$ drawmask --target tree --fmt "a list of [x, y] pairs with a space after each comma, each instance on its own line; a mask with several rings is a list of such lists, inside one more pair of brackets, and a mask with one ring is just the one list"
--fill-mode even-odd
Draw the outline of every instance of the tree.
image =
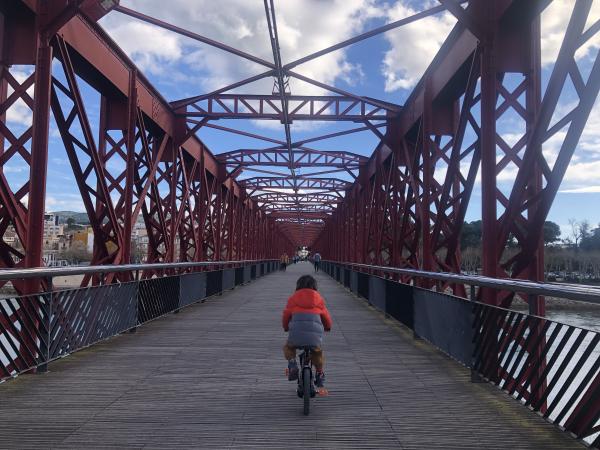
[[66, 220], [67, 225], [67, 229], [71, 230], [76, 227], [75, 226], [76, 222], [74, 218], [70, 217]]
[[482, 229], [482, 222], [483, 221], [479, 220], [468, 223], [466, 221], [463, 225], [461, 232], [461, 249], [470, 248], [476, 248], [481, 245]]
[[561, 234], [561, 230], [559, 225], [551, 221], [545, 221], [543, 228], [543, 232], [544, 246], [558, 241]]
[[581, 248], [587, 251], [600, 250], [600, 223], [598, 228], [593, 229], [586, 234], [586, 235], [582, 237], [580, 245]]
[[572, 243], [577, 250], [581, 241], [581, 240], [589, 236], [590, 230], [590, 226], [588, 221], [584, 220], [580, 222], [577, 222], [576, 219], [569, 219], [569, 224], [571, 227], [571, 236], [564, 240], [567, 242]]
[[88, 262], [92, 260], [92, 254], [88, 250], [84, 243], [76, 241], [72, 243], [70, 248], [61, 253], [61, 257], [70, 261], [71, 263]]
[[480, 248], [472, 247], [467, 247], [465, 250], [461, 251], [461, 269], [470, 273], [476, 273], [479, 267], [481, 267], [481, 253]]
[[137, 241], [132, 240], [131, 245], [131, 262], [136, 264], [144, 262], [145, 258], [147, 257], [148, 251], [147, 246], [143, 245]]

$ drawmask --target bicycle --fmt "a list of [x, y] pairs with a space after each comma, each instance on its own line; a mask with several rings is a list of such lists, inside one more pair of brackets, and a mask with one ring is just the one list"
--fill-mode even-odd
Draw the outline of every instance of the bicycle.
[[304, 415], [309, 415], [310, 409], [310, 398], [315, 397], [316, 391], [313, 380], [313, 374], [311, 356], [311, 352], [312, 350], [310, 346], [302, 347], [302, 352], [299, 357], [300, 363], [300, 368], [298, 376], [298, 382], [297, 393], [298, 397], [303, 398], [303, 411]]

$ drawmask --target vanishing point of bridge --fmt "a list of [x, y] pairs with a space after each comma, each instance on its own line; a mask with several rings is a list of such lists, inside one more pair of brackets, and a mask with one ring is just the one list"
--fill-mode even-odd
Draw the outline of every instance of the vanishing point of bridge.
[[[0, 448], [66, 447], [347, 448], [564, 448], [600, 445], [600, 332], [545, 319], [548, 297], [600, 304], [597, 288], [544, 283], [543, 227], [582, 137], [600, 90], [599, 22], [593, 0], [439, 0], [399, 19], [291, 61], [283, 60], [275, 0], [256, 2], [265, 15], [267, 59], [125, 6], [120, 0], [0, 0], [0, 412]], [[403, 105], [359, 94], [302, 74], [302, 65], [372, 38], [441, 14], [456, 23]], [[282, 377], [280, 312], [297, 276], [312, 269], [305, 262], [275, 274], [281, 255], [293, 255], [300, 246], [321, 252], [324, 272], [318, 278], [336, 323], [326, 345], [331, 396], [317, 399], [312, 417], [301, 417], [292, 387]], [[118, 15], [239, 58], [257, 69], [252, 76], [208, 92], [167, 101], [99, 22], [107, 15]], [[90, 265], [61, 268], [44, 267], [44, 224], [54, 145], [65, 153], [61, 174], [71, 181], [89, 223]], [[468, 210], [481, 211], [481, 276], [461, 274], [461, 234]], [[541, 14], [560, 1], [565, 27], [551, 65], [542, 54]], [[250, 144], [213, 153], [200, 137], [220, 133], [226, 144], [246, 138]], [[282, 137], [230, 124], [247, 119], [281, 124]], [[337, 124], [325, 134], [296, 136], [294, 124], [303, 121]], [[377, 144], [358, 153], [331, 143], [366, 135]], [[136, 253], [132, 236], [141, 228], [148, 241], [142, 256]], [[59, 279], [77, 276], [76, 287], [59, 288]], [[300, 95], [299, 84], [323, 95]]]

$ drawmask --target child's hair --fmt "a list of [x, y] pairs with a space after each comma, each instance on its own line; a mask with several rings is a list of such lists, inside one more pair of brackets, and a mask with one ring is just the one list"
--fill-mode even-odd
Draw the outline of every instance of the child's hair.
[[302, 275], [297, 281], [296, 286], [296, 290], [305, 289], [311, 289], [317, 291], [317, 282], [313, 276], [309, 275]]

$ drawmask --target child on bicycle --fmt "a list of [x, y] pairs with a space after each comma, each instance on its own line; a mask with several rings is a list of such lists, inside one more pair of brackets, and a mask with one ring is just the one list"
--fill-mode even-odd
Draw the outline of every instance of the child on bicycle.
[[288, 339], [283, 348], [285, 357], [288, 361], [288, 381], [298, 380], [298, 365], [296, 361], [296, 348], [308, 346], [313, 347], [312, 354], [312, 362], [316, 370], [316, 376], [315, 383], [318, 388], [324, 388], [325, 376], [323, 371], [324, 361], [324, 356], [321, 348], [323, 332], [331, 330], [332, 321], [323, 299], [317, 291], [317, 282], [311, 275], [304, 275], [297, 280], [296, 291], [289, 299], [283, 312], [282, 323], [284, 330], [289, 332]]

